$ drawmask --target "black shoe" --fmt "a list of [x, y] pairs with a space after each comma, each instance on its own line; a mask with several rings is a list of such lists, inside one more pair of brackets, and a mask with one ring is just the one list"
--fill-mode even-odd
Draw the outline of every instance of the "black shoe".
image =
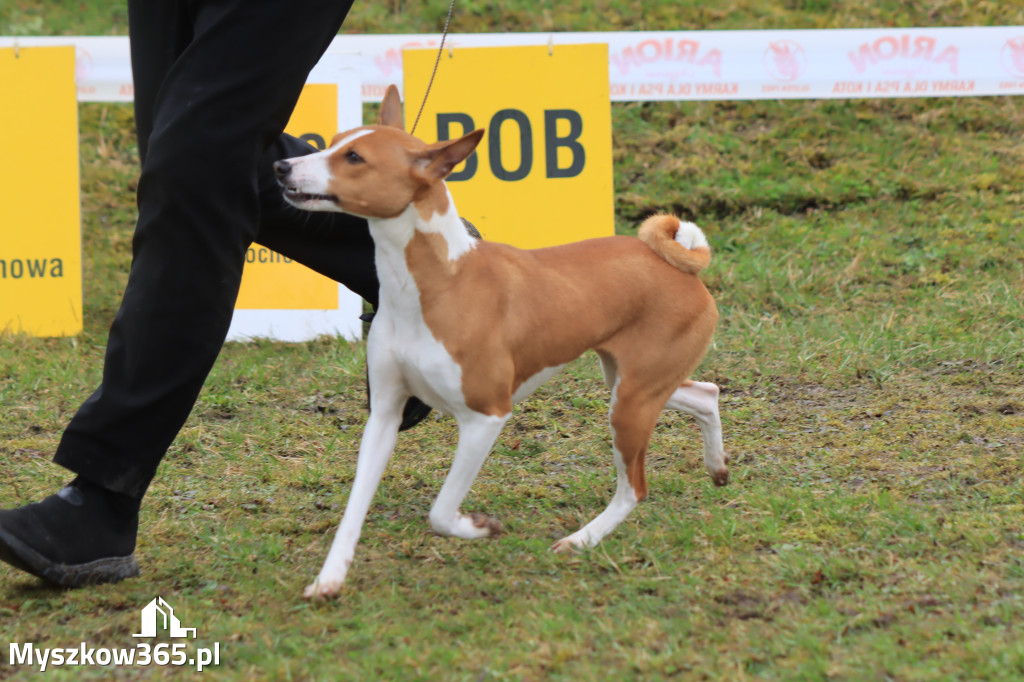
[[59, 586], [74, 587], [102, 583], [113, 583], [138, 575], [139, 569], [134, 554], [138, 525], [139, 501], [110, 491], [77, 477], [71, 484], [40, 502], [9, 510], [0, 510], [0, 560]]
[[[410, 397], [403, 408], [403, 417], [399, 427], [399, 431], [404, 431], [412, 428], [424, 420], [429, 414], [432, 408], [424, 403], [416, 397]], [[375, 315], [374, 311], [360, 315], [360, 319], [368, 324], [371, 323]], [[367, 368], [367, 405], [369, 406], [370, 389], [368, 372]]]

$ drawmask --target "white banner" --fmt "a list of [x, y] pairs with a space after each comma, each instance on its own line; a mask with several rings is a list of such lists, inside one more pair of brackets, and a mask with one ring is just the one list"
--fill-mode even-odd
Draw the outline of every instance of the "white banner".
[[[872, 98], [1003, 95], [1024, 94], [1024, 26], [990, 27], [709, 31], [451, 34], [445, 43], [448, 54], [460, 47], [546, 45], [555, 51], [559, 45], [596, 42], [609, 44], [609, 72], [612, 101]], [[133, 94], [127, 37], [0, 37], [0, 46], [76, 45], [78, 58], [79, 101], [131, 101]], [[378, 101], [389, 83], [402, 87], [402, 49], [439, 46], [440, 34], [339, 35], [330, 50], [361, 53], [363, 101]]]

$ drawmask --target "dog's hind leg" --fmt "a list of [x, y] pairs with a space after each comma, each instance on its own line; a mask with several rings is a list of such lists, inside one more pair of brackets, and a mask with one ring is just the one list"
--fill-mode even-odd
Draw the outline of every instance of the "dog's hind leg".
[[665, 405], [666, 409], [680, 410], [694, 417], [700, 426], [702, 436], [705, 467], [715, 484], [721, 486], [727, 484], [729, 475], [727, 464], [729, 458], [724, 450], [718, 402], [719, 390], [714, 383], [687, 381], [673, 393]]
[[444, 483], [429, 513], [430, 526], [437, 534], [470, 539], [485, 537], [499, 534], [502, 529], [497, 519], [480, 514], [463, 515], [459, 509], [493, 444], [511, 413], [498, 417], [470, 411], [458, 417], [459, 435], [458, 443], [453, 461]]
[[[619, 525], [646, 495], [645, 461], [648, 444], [663, 403], [661, 400], [651, 401], [649, 392], [644, 390], [631, 390], [623, 386], [621, 379], [617, 379], [613, 390], [610, 417], [613, 440], [613, 450], [617, 479], [616, 491], [611, 501], [604, 511], [580, 529], [555, 543], [551, 549], [557, 552], [564, 552], [573, 549], [593, 546]], [[609, 366], [605, 362], [606, 376]]]

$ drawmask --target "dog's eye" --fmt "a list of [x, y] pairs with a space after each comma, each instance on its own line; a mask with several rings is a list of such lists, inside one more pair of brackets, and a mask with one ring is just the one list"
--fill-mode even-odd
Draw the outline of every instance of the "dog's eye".
[[357, 153], [353, 150], [351, 150], [346, 153], [345, 157], [348, 162], [354, 164], [363, 163], [364, 159]]

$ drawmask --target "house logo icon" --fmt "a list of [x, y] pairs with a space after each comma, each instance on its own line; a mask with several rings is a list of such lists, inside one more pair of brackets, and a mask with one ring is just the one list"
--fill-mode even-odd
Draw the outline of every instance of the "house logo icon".
[[172, 607], [164, 600], [158, 596], [141, 610], [141, 632], [132, 637], [156, 637], [158, 630], [166, 631], [171, 638], [196, 637], [196, 628], [183, 628], [178, 618], [174, 615]]

